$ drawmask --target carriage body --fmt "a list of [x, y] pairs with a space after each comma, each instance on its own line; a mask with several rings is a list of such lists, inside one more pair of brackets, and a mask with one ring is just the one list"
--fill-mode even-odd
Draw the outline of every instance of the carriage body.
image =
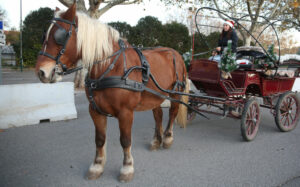
[[[231, 77], [226, 79], [222, 77], [222, 71], [218, 66], [218, 62], [205, 59], [197, 59], [191, 61], [189, 69], [189, 78], [193, 83], [198, 91], [202, 92], [206, 97], [190, 97], [189, 103], [192, 107], [200, 112], [235, 118], [241, 120], [241, 132], [244, 140], [249, 141], [253, 140], [257, 134], [260, 121], [260, 107], [268, 108], [274, 116], [277, 127], [284, 132], [292, 130], [296, 127], [300, 117], [300, 102], [298, 97], [292, 90], [295, 81], [299, 74], [300, 66], [294, 66], [293, 71], [295, 71], [292, 77], [282, 76], [276, 71], [274, 75], [267, 75], [267, 70], [254, 64], [241, 64], [238, 69], [230, 73]], [[192, 120], [195, 116], [191, 110], [188, 116], [188, 120]], [[286, 63], [283, 67], [288, 67]]]
[[192, 60], [189, 71], [189, 77], [198, 90], [202, 90], [210, 96], [221, 97], [227, 98], [228, 97], [240, 97], [248, 95], [259, 96], [261, 97], [270, 96], [283, 93], [291, 90], [295, 81], [295, 77], [287, 77], [277, 76], [273, 77], [264, 75], [263, 70], [259, 69], [255, 69], [250, 65], [247, 69], [243, 68], [237, 70], [231, 73], [231, 78], [227, 79], [223, 79], [221, 75], [221, 71], [218, 66], [218, 62], [213, 61], [205, 59], [200, 59], [196, 60]]

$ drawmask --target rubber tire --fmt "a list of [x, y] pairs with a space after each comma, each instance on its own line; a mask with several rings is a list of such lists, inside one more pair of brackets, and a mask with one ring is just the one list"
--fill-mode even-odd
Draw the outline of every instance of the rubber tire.
[[[276, 125], [280, 131], [284, 132], [288, 132], [291, 131], [296, 128], [297, 125], [299, 121], [300, 111], [300, 102], [298, 97], [295, 93], [291, 92], [288, 92], [281, 94], [277, 102], [275, 109], [275, 121]], [[291, 128], [288, 128], [281, 123], [280, 116], [280, 106], [282, 103], [287, 97], [293, 97], [296, 103], [296, 119], [294, 119], [294, 123], [293, 123]]]
[[[250, 141], [254, 140], [258, 132], [261, 117], [259, 105], [255, 99], [256, 98], [250, 98], [245, 104], [243, 110], [241, 118], [241, 132], [242, 136], [245, 141]], [[251, 106], [254, 106], [252, 105], [256, 105], [258, 116], [258, 120], [256, 121], [256, 125], [254, 131], [253, 129], [253, 133], [249, 136], [247, 133], [247, 123], [246, 125], [247, 119], [247, 113], [248, 113]]]

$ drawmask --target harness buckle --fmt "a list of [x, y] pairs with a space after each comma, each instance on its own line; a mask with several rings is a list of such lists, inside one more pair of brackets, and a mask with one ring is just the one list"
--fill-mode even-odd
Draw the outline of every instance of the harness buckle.
[[61, 55], [63, 55], [65, 51], [65, 49], [61, 49], [60, 52]]
[[143, 44], [138, 44], [137, 48], [141, 49], [142, 47], [143, 49]]
[[95, 82], [91, 82], [91, 83], [90, 85], [93, 90], [94, 88], [95, 90], [96, 86]]
[[125, 49], [126, 47], [124, 41], [120, 39], [118, 43], [119, 43], [120, 48]]

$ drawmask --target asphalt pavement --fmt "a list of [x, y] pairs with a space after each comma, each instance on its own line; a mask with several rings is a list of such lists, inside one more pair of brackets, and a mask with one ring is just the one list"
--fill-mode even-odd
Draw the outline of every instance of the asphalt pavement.
[[[277, 128], [273, 117], [268, 110], [263, 109], [261, 125], [256, 139], [251, 142], [244, 142], [240, 134], [240, 121], [228, 118], [224, 119], [209, 114], [211, 120], [207, 120], [199, 116], [184, 130], [175, 124], [174, 131], [174, 142], [172, 147], [167, 150], [149, 151], [149, 145], [154, 133], [154, 120], [151, 111], [135, 113], [133, 129], [132, 151], [135, 164], [135, 177], [130, 183], [120, 183], [118, 179], [119, 171], [122, 165], [123, 155], [119, 140], [119, 132], [117, 120], [109, 117], [107, 133], [107, 161], [103, 175], [97, 180], [91, 181], [85, 180], [85, 174], [93, 160], [95, 154], [94, 133], [93, 123], [88, 113], [88, 102], [83, 91], [75, 91], [75, 101], [79, 119], [74, 120], [55, 122], [47, 122], [36, 125], [8, 129], [0, 132], [0, 186], [130, 186], [207, 186], [282, 186], [286, 187], [293, 186], [300, 186], [300, 129], [299, 125], [294, 131], [286, 133], [279, 132]], [[38, 82], [31, 70], [22, 73], [4, 69], [3, 84]], [[167, 109], [164, 109], [164, 128], [167, 122]], [[67, 79], [72, 80], [71, 76]]]

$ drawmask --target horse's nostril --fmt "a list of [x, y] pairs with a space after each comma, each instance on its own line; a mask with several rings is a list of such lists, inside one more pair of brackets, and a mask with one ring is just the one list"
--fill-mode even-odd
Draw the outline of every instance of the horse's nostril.
[[43, 70], [40, 70], [39, 73], [39, 77], [42, 77], [40, 78], [45, 77], [45, 74]]

